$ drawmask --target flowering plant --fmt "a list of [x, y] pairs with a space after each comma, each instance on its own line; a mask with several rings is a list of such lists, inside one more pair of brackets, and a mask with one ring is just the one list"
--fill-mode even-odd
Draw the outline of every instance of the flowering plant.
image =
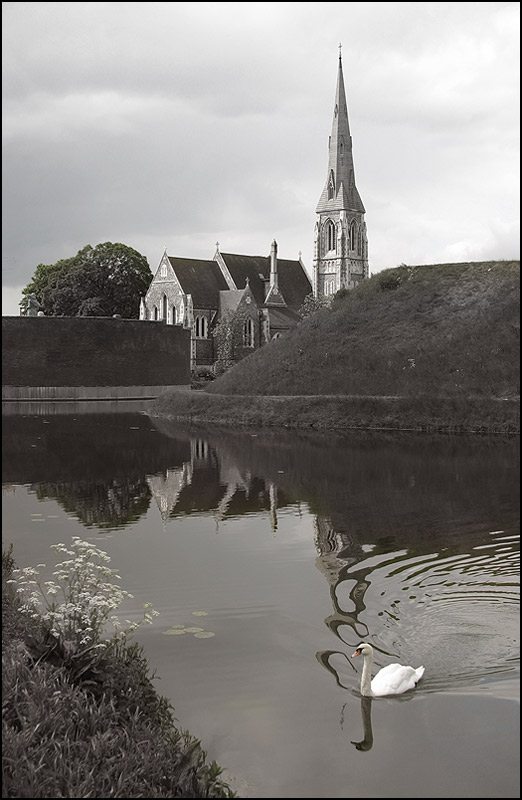
[[117, 571], [106, 566], [111, 560], [107, 553], [78, 537], [73, 537], [70, 549], [62, 543], [51, 545], [51, 549], [71, 557], [57, 565], [53, 575], [56, 580], [40, 581], [40, 570], [45, 564], [13, 570], [14, 578], [8, 582], [17, 585], [17, 592], [24, 598], [20, 610], [35, 619], [41, 619], [48, 624], [51, 636], [62, 645], [65, 655], [105, 647], [109, 642], [101, 639], [107, 625], [112, 624], [115, 629], [117, 639], [126, 639], [143, 622], [152, 623], [152, 617], [159, 614], [151, 608], [151, 603], [145, 604], [143, 618], [137, 622], [126, 621], [128, 627], [123, 630], [119, 618], [112, 613], [125, 599], [134, 597], [111, 581], [120, 578]]

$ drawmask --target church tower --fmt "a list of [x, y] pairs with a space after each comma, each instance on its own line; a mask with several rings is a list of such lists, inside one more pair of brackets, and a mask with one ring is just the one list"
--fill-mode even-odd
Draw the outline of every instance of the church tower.
[[313, 267], [313, 285], [314, 295], [319, 298], [332, 295], [341, 288], [350, 289], [369, 276], [366, 224], [364, 218], [365, 210], [356, 186], [352, 150], [352, 139], [350, 132], [340, 51], [339, 57], [336, 94], [331, 134], [329, 141], [327, 174], [325, 186], [319, 200], [316, 210], [318, 217], [315, 227]]

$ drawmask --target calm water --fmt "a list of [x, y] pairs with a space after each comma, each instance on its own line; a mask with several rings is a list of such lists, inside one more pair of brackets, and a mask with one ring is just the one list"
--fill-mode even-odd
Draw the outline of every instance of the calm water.
[[[80, 407], [7, 408], [3, 421], [3, 543], [13, 542], [18, 566], [57, 563], [49, 544], [79, 536], [93, 541], [108, 552], [133, 600], [122, 611], [122, 618], [139, 618], [142, 604], [149, 601], [160, 613], [153, 623], [136, 634], [158, 676], [157, 690], [172, 699], [179, 725], [200, 738], [208, 756], [226, 768], [230, 782], [243, 797], [519, 797], [519, 441], [512, 440], [371, 434], [318, 435], [265, 431], [235, 433], [182, 427], [113, 405], [110, 413], [82, 414]], [[349, 657], [362, 638], [374, 644], [376, 669], [394, 661], [427, 668], [418, 689], [400, 697], [364, 700], [359, 695], [360, 662]]]

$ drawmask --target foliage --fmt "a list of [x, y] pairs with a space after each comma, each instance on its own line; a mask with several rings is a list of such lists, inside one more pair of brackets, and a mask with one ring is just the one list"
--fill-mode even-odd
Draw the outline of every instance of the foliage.
[[152, 279], [152, 274], [146, 258], [135, 250], [125, 245], [106, 242], [95, 247], [88, 245], [79, 251], [76, 256], [61, 260], [51, 265], [38, 264], [31, 282], [23, 289], [23, 295], [34, 293], [47, 316], [112, 316], [116, 314], [128, 319], [138, 318], [140, 297], [146, 293]]
[[233, 311], [229, 310], [225, 311], [213, 331], [213, 335], [215, 339], [216, 352], [217, 356], [214, 367], [216, 376], [222, 374], [246, 355], [244, 346], [243, 335], [244, 325], [248, 315], [246, 310], [240, 308]]
[[12, 570], [13, 577], [6, 582], [15, 586], [23, 601], [19, 611], [35, 620], [42, 619], [48, 628], [50, 635], [47, 651], [59, 650], [67, 662], [73, 659], [91, 668], [97, 656], [96, 651], [104, 649], [108, 643], [103, 638], [106, 626], [110, 621], [121, 637], [126, 638], [143, 622], [151, 623], [152, 617], [158, 614], [146, 606], [142, 620], [136, 624], [128, 621], [129, 627], [122, 631], [120, 621], [112, 612], [127, 598], [133, 597], [111, 581], [120, 577], [116, 571], [108, 567], [110, 557], [103, 551], [78, 537], [73, 537], [71, 550], [61, 543], [51, 546], [55, 551], [72, 557], [56, 565], [53, 575], [56, 580], [40, 581], [40, 569], [46, 565]]
[[[69, 652], [68, 657], [56, 650], [52, 658], [44, 656], [51, 620], [34, 627], [33, 612], [21, 611], [20, 595], [31, 594], [37, 584], [34, 573], [21, 570], [19, 579], [12, 583], [13, 563], [11, 547], [2, 557], [3, 622], [8, 619], [18, 622], [9, 626], [9, 634], [3, 641], [3, 703], [2, 736], [3, 798], [34, 797], [195, 798], [236, 796], [222, 778], [222, 769], [213, 761], [208, 763], [198, 740], [186, 731], [175, 728], [172, 703], [155, 692], [148, 664], [141, 647], [129, 642], [126, 635], [113, 637], [107, 647], [100, 649], [96, 672], [74, 669], [75, 659], [84, 647], [76, 635], [70, 638], [81, 650]], [[58, 551], [76, 556], [58, 566], [58, 579], [65, 594], [62, 613], [52, 620], [59, 624], [70, 613], [84, 633], [87, 626], [74, 610], [79, 604], [97, 631], [122, 591], [107, 581], [115, 575], [106, 573], [106, 554], [76, 539], [71, 553], [58, 544]], [[12, 591], [20, 580], [22, 592]], [[54, 603], [47, 598], [43, 609]], [[94, 559], [102, 564], [86, 566]], [[74, 600], [69, 609], [65, 597]], [[88, 600], [88, 591], [97, 593]], [[52, 588], [54, 582], [47, 582], [47, 589]]]
[[313, 314], [317, 311], [321, 309], [330, 307], [331, 298], [327, 297], [317, 298], [313, 293], [309, 293], [304, 299], [303, 303], [297, 312], [303, 319]]

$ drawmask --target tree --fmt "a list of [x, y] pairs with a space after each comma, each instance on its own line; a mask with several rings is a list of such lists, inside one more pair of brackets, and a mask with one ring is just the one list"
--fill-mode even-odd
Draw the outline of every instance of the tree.
[[22, 291], [23, 295], [34, 293], [47, 316], [110, 316], [117, 314], [126, 319], [138, 318], [140, 299], [146, 292], [153, 277], [146, 258], [134, 249], [119, 243], [106, 242], [93, 248], [88, 245], [78, 252], [76, 256], [61, 260], [51, 265], [38, 264], [32, 280]]
[[323, 308], [329, 308], [331, 303], [331, 298], [327, 297], [317, 298], [313, 293], [309, 293], [304, 299], [303, 303], [297, 312], [303, 319], [313, 314], [317, 311]]
[[215, 327], [213, 331], [216, 352], [215, 371], [218, 375], [223, 373], [240, 360], [250, 351], [245, 350], [244, 339], [244, 326], [248, 315], [244, 309], [237, 309], [233, 311], [229, 309], [225, 311], [220, 320]]

